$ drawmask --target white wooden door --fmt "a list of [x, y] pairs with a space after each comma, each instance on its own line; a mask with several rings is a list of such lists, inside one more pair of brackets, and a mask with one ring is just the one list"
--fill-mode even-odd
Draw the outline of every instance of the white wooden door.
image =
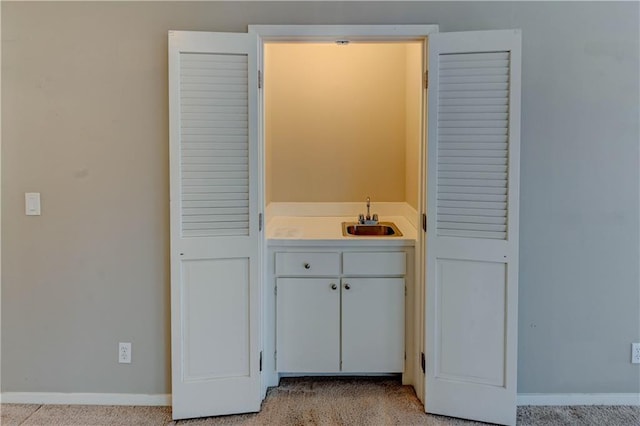
[[339, 280], [334, 278], [277, 278], [277, 331], [276, 335], [277, 345], [277, 371], [282, 372], [327, 373], [340, 371], [340, 295]]
[[357, 373], [387, 373], [404, 371], [404, 313], [405, 283], [403, 278], [342, 278], [342, 371]]
[[518, 269], [518, 230], [521, 36], [518, 30], [435, 34], [429, 37], [428, 130], [426, 296], [426, 412], [502, 424], [516, 424], [516, 406]]
[[173, 419], [259, 411], [261, 401], [259, 359], [261, 305], [260, 300], [260, 242], [258, 222], [259, 177], [256, 123], [257, 89], [257, 41], [255, 35], [175, 31], [169, 33], [170, 176], [172, 385]]

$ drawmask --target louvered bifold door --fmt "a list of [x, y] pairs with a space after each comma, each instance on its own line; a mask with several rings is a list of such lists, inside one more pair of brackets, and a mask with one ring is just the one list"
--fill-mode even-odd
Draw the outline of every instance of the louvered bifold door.
[[450, 236], [506, 239], [507, 215], [508, 131], [509, 93], [509, 51], [496, 52], [462, 53], [441, 54], [438, 63], [439, 84], [437, 88], [438, 104], [436, 113], [438, 118], [437, 190], [436, 233], [441, 236]]
[[248, 108], [248, 59], [246, 55], [232, 54], [207, 54], [186, 52], [180, 54], [180, 129], [181, 149], [180, 156], [181, 178], [181, 219], [182, 235], [186, 237], [225, 236], [249, 236], [249, 195]]
[[516, 424], [517, 308], [520, 115], [520, 32], [516, 30], [437, 34], [429, 37], [427, 212], [426, 287], [426, 412], [503, 424]]
[[257, 39], [255, 35], [171, 31], [169, 37], [170, 170], [172, 403], [172, 416], [177, 419], [258, 411], [261, 403], [259, 360], [260, 334], [260, 240], [258, 224], [259, 177], [257, 131]]

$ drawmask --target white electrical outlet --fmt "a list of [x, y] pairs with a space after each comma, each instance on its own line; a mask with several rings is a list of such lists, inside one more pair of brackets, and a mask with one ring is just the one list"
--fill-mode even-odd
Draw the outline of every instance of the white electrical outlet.
[[119, 346], [118, 361], [120, 363], [131, 363], [131, 343], [129, 342], [119, 342]]
[[631, 360], [632, 363], [636, 364], [640, 364], [640, 343], [632, 343]]

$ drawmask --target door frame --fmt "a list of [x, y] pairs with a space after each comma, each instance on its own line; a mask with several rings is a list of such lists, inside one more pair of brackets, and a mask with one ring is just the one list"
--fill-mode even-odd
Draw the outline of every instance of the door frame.
[[[299, 43], [348, 41], [371, 42], [398, 42], [421, 41], [423, 48], [423, 74], [427, 70], [428, 48], [428, 35], [439, 32], [439, 25], [430, 25], [248, 25], [248, 32], [258, 35], [258, 66], [261, 73], [264, 68], [264, 45], [270, 42], [295, 42]], [[411, 382], [419, 399], [424, 403], [424, 374], [421, 368], [420, 354], [424, 352], [425, 320], [425, 273], [424, 262], [415, 261], [414, 337], [414, 352], [410, 358], [412, 370]], [[267, 355], [275, 351], [275, 311], [270, 300], [274, 296], [264, 288], [262, 294], [263, 317], [262, 322], [263, 350], [262, 392], [264, 397], [269, 386], [277, 386], [278, 379], [273, 358]], [[421, 118], [422, 124], [420, 150], [418, 210], [417, 223], [422, 223], [421, 217], [426, 214], [426, 190], [423, 179], [426, 175], [427, 147], [426, 116], [428, 101], [426, 91], [423, 89]], [[258, 128], [259, 161], [262, 185], [260, 193], [265, 194], [265, 135], [264, 130], [265, 116], [264, 91], [259, 89]], [[418, 237], [415, 249], [415, 259], [424, 259], [426, 240], [424, 231], [418, 230]], [[267, 253], [266, 233], [262, 232], [262, 252]], [[261, 211], [266, 212], [265, 200], [262, 199]], [[267, 277], [266, 262], [261, 273]], [[267, 281], [263, 280], [263, 287]]]

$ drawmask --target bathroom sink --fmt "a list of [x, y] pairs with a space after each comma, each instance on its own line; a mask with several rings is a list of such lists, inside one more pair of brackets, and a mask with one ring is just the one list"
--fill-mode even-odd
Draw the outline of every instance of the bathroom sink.
[[342, 225], [343, 236], [374, 236], [378, 237], [401, 236], [403, 235], [393, 222], [380, 222], [374, 225], [369, 225], [359, 224], [356, 222], [343, 222]]

